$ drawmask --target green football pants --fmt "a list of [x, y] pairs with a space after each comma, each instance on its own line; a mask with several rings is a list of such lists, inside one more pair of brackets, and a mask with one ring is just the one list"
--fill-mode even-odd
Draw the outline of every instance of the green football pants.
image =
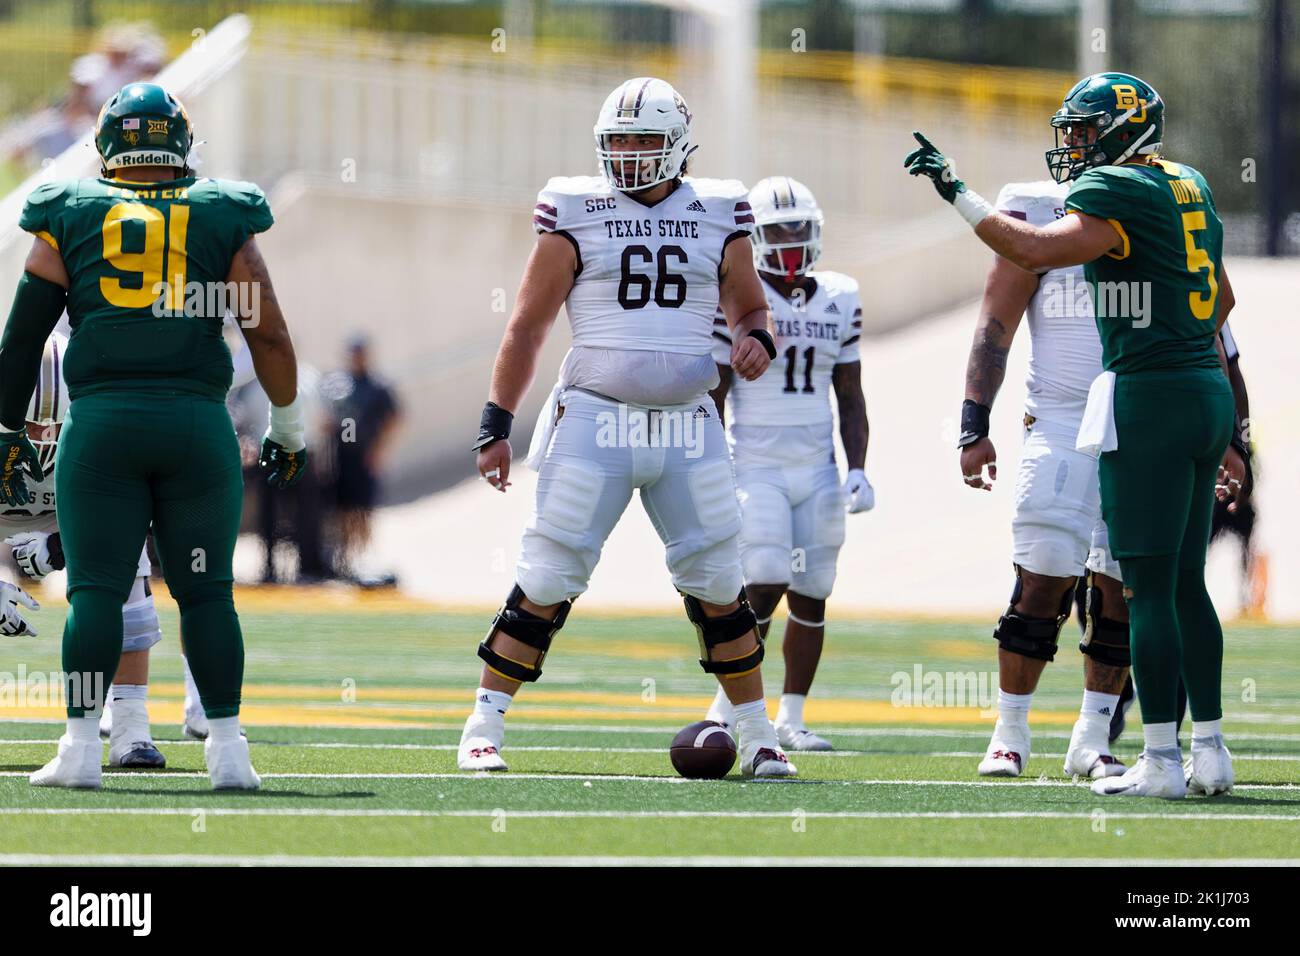
[[69, 681], [68, 716], [82, 716], [100, 707], [94, 690], [108, 687], [116, 670], [122, 642], [121, 607], [136, 576], [139, 553], [151, 523], [167, 586], [179, 606], [185, 651], [208, 717], [217, 718], [238, 715], [243, 671], [243, 641], [232, 598], [232, 558], [240, 520], [243, 486], [238, 442], [224, 402], [191, 396], [122, 392], [81, 397], [72, 403], [60, 435], [55, 474], [57, 516], [68, 569], [69, 612], [63, 638], [63, 667]]
[[1114, 404], [1118, 449], [1102, 454], [1099, 467], [1102, 504], [1112, 552], [1120, 562], [1128, 600], [1134, 678], [1144, 723], [1174, 722], [1177, 718], [1177, 686], [1180, 673], [1185, 683], [1193, 719], [1208, 721], [1221, 717], [1222, 629], [1203, 582], [1212, 515], [1217, 471], [1230, 438], [1234, 417], [1234, 400], [1226, 379], [1218, 369], [1178, 369], [1122, 374], [1117, 377]]

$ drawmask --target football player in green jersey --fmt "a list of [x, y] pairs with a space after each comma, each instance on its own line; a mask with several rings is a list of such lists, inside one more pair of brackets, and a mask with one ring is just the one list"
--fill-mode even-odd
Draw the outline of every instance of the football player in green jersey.
[[[1156, 90], [1140, 79], [1124, 73], [1100, 73], [1076, 83], [1051, 121], [1058, 132], [1058, 147], [1047, 152], [1048, 166], [1057, 182], [1072, 182], [1064, 218], [1041, 228], [996, 212], [957, 177], [951, 162], [923, 137], [904, 163], [912, 175], [925, 175], [994, 252], [1029, 272], [1084, 263], [1103, 347], [1103, 374], [1093, 383], [1078, 448], [1098, 452], [1102, 503], [1113, 555], [1120, 560], [1131, 623], [1131, 654], [1146, 738], [1142, 756], [1126, 773], [1093, 781], [1094, 793], [1182, 798], [1189, 789], [1211, 795], [1232, 788], [1232, 764], [1221, 734], [1222, 630], [1204, 584], [1204, 564], [1215, 497], [1239, 488], [1245, 466], [1230, 445], [1235, 405], [1224, 371], [1218, 331], [1235, 302], [1222, 260], [1222, 228], [1208, 184], [1198, 170], [1160, 158], [1164, 105]], [[1191, 759], [1183, 766], [1176, 739], [1177, 687], [1182, 672], [1194, 720]]]
[[238, 313], [257, 373], [272, 405], [261, 457], [271, 483], [285, 488], [299, 477], [307, 460], [293, 346], [254, 237], [273, 223], [263, 192], [251, 184], [194, 177], [187, 162], [194, 134], [180, 101], [158, 85], [135, 82], [108, 99], [97, 121], [95, 140], [102, 164], [102, 177], [44, 184], [30, 195], [19, 224], [35, 237], [0, 344], [0, 502], [26, 502], [28, 478], [40, 481], [44, 472], [22, 426], [46, 339], [66, 306], [72, 331], [63, 369], [71, 401], [60, 438], [55, 479], [58, 518], [68, 570], [69, 611], [63, 637], [63, 665], [68, 687], [68, 724], [54, 760], [31, 776], [32, 785], [97, 788], [102, 775], [98, 722], [106, 687], [117, 666], [122, 642], [122, 605], [129, 592], [146, 532], [152, 522], [165, 579], [179, 606], [185, 649], [211, 728], [204, 752], [214, 788], [254, 789], [259, 785], [238, 722], [244, 659], [241, 633], [232, 598], [232, 558], [241, 512], [242, 482], [238, 444], [224, 401], [231, 378], [231, 358], [220, 332], [229, 302], [243, 303]]

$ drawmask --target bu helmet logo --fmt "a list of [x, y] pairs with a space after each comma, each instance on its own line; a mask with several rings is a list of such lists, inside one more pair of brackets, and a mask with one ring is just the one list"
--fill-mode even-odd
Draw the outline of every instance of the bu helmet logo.
[[1136, 88], [1132, 85], [1122, 84], [1115, 84], [1112, 88], [1115, 94], [1117, 107], [1125, 111], [1132, 110], [1139, 111], [1129, 118], [1129, 122], [1142, 123], [1146, 121], [1146, 102], [1139, 98]]

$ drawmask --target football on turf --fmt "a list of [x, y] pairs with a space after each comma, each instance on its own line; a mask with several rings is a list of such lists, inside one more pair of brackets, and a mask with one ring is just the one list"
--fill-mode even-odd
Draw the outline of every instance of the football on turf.
[[714, 721], [703, 720], [691, 724], [677, 733], [670, 746], [670, 759], [675, 770], [684, 777], [702, 779], [720, 779], [730, 771], [736, 761], [736, 744], [724, 725]]

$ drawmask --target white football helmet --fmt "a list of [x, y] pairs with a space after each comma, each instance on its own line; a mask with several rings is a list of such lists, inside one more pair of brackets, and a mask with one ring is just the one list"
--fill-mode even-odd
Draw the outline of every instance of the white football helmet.
[[755, 219], [754, 247], [755, 265], [759, 271], [778, 276], [790, 281], [811, 271], [821, 252], [821, 233], [824, 217], [811, 191], [801, 183], [789, 177], [780, 176], [762, 179], [750, 191], [749, 200]]
[[63, 375], [63, 362], [68, 343], [67, 337], [54, 332], [45, 343], [38, 379], [27, 409], [26, 422], [28, 437], [37, 452], [39, 460], [48, 476], [54, 465], [59, 433], [69, 405], [68, 391]]
[[[594, 127], [597, 158], [603, 176], [614, 190], [636, 192], [685, 174], [689, 155], [695, 148], [690, 141], [691, 113], [684, 100], [669, 83], [653, 77], [642, 77], [625, 81], [606, 98]], [[627, 151], [613, 148], [613, 136], [626, 134], [658, 135], [663, 137], [662, 147], [654, 150]]]

